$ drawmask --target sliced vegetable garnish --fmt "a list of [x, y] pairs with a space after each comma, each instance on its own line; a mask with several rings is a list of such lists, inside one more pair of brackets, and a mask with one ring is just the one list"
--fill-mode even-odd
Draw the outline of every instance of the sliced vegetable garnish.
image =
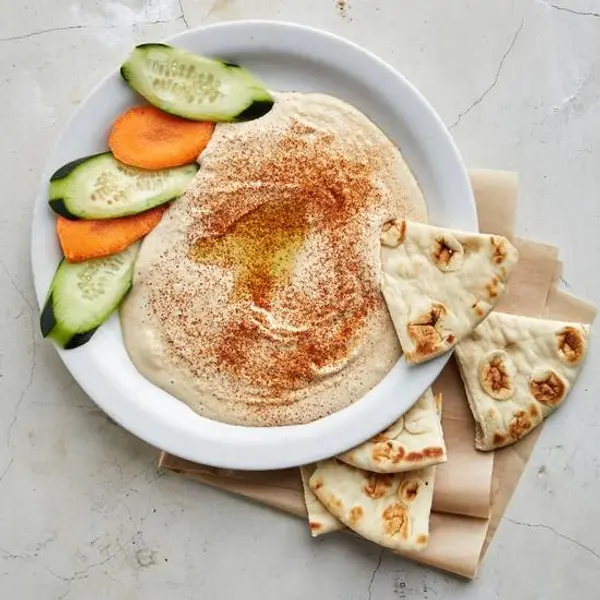
[[100, 325], [108, 318], [131, 288], [133, 270], [140, 243], [135, 243], [122, 252], [108, 257], [77, 263], [69, 263], [64, 259], [59, 265], [53, 279], [47, 299], [40, 318], [41, 331], [44, 337], [49, 337], [64, 349], [72, 349], [82, 345], [90, 339]]
[[58, 215], [56, 225], [57, 234], [65, 257], [68, 262], [79, 262], [112, 255], [120, 252], [151, 231], [160, 221], [168, 205], [164, 204], [139, 214], [114, 219], [94, 220], [71, 220]]
[[265, 115], [275, 103], [272, 96], [260, 81], [247, 70], [237, 65], [203, 57], [163, 44], [144, 44], [136, 47], [121, 68], [121, 74], [128, 84], [155, 106], [166, 112], [193, 120], [206, 121], [224, 121], [249, 120]]
[[107, 219], [139, 213], [174, 199], [182, 194], [197, 172], [199, 165], [193, 164], [164, 170], [150, 171], [129, 166], [115, 159], [111, 153], [104, 153], [71, 162], [60, 169], [51, 177], [49, 204], [55, 212], [69, 219]]
[[203, 121], [192, 121], [171, 115], [151, 106], [132, 108], [120, 116], [115, 122], [109, 137], [109, 146], [115, 158], [128, 165], [146, 169], [162, 169], [180, 166], [195, 162], [210, 140], [214, 129], [214, 123]]

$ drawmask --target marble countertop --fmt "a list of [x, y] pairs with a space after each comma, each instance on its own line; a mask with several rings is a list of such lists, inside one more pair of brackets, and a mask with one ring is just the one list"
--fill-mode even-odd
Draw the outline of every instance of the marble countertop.
[[[77, 386], [50, 345], [41, 340], [29, 266], [29, 229], [33, 199], [45, 158], [65, 122], [97, 82], [125, 58], [132, 45], [215, 21], [248, 18], [284, 19], [325, 28], [360, 43], [399, 69], [428, 97], [454, 135], [468, 165], [516, 170], [521, 175], [517, 233], [561, 247], [565, 289], [600, 305], [600, 270], [595, 259], [600, 251], [600, 0], [348, 0], [71, 0], [4, 2], [0, 9], [1, 182], [0, 249], [0, 597], [19, 599], [199, 599], [272, 598], [326, 600], [381, 600], [506, 598], [551, 600], [598, 597], [600, 566], [600, 401], [600, 381], [594, 368], [588, 368], [559, 416], [547, 424], [475, 583], [469, 583], [413, 564], [343, 535], [312, 541], [303, 522], [157, 470], [157, 451], [112, 423]], [[599, 360], [598, 337], [593, 341], [589, 361]]]

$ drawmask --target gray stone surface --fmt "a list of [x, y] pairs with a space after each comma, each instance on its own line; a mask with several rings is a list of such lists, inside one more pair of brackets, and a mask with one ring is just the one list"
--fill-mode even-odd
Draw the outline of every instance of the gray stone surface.
[[157, 451], [111, 423], [73, 381], [50, 344], [41, 341], [29, 268], [29, 229], [33, 199], [45, 158], [67, 118], [96, 83], [126, 56], [132, 45], [206, 23], [239, 18], [287, 19], [332, 30], [364, 45], [397, 67], [423, 91], [449, 126], [470, 166], [516, 169], [521, 175], [518, 233], [560, 246], [565, 265], [564, 288], [600, 304], [599, 240], [600, 224], [600, 2], [591, 0], [470, 0], [351, 0], [344, 9], [333, 0], [27, 0], [3, 2], [0, 8], [0, 181], [0, 598], [20, 599], [201, 599], [272, 598], [324, 600], [451, 599], [500, 598], [556, 600], [599, 597], [600, 553], [600, 445], [600, 384], [595, 365], [600, 348], [594, 340], [587, 369], [567, 405], [548, 423], [476, 581], [471, 584], [410, 563], [343, 535], [313, 541], [300, 521], [156, 470]]

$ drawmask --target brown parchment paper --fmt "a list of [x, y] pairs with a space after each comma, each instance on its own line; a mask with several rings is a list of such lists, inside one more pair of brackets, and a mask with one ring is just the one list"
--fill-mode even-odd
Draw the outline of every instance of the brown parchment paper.
[[518, 178], [517, 173], [497, 170], [479, 169], [474, 169], [469, 171], [471, 183], [476, 201], [479, 226], [479, 232], [501, 235], [510, 239], [514, 236], [518, 185]]
[[489, 518], [491, 498], [491, 478], [493, 470], [493, 455], [474, 451], [472, 437], [474, 424], [465, 393], [455, 361], [451, 359], [433, 386], [434, 390], [443, 394], [443, 411], [442, 426], [447, 447], [448, 461], [437, 466], [432, 510], [485, 519]]
[[510, 277], [506, 293], [497, 306], [496, 311], [534, 317], [540, 317], [544, 315], [547, 298], [554, 282], [558, 256], [558, 248], [519, 238], [514, 238], [513, 242], [519, 252], [519, 260]]
[[[490, 541], [533, 448], [538, 432], [534, 432], [521, 442], [496, 453], [480, 453], [473, 448], [474, 426], [456, 366], [452, 358], [434, 385], [435, 390], [444, 393], [443, 426], [448, 448], [449, 462], [437, 467], [435, 494], [430, 526], [430, 543], [425, 551], [402, 554], [421, 563], [471, 578], [475, 577], [482, 555]], [[592, 308], [578, 300], [551, 289], [561, 272], [557, 248], [525, 240], [513, 239], [520, 252], [520, 261], [510, 280], [508, 290], [499, 310], [531, 316], [551, 315], [551, 306], [566, 305], [572, 320], [589, 321]], [[263, 472], [247, 472], [217, 469], [197, 464], [163, 453], [158, 466], [298, 516], [306, 516], [300, 478], [297, 469]], [[481, 232], [501, 234], [512, 239], [516, 208], [517, 178], [515, 174], [501, 171], [477, 170], [469, 172], [475, 194]]]

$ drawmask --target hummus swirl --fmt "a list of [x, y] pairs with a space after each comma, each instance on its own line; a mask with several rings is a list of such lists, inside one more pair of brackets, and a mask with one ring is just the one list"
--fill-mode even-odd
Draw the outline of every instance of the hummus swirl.
[[263, 118], [246, 123], [217, 125], [211, 142], [200, 157], [200, 172], [183, 197], [172, 205], [157, 228], [144, 240], [136, 265], [133, 287], [120, 312], [126, 349], [137, 369], [148, 379], [181, 400], [203, 416], [228, 423], [251, 426], [269, 426], [306, 423], [335, 412], [357, 400], [377, 384], [400, 357], [400, 348], [379, 287], [379, 236], [382, 225], [391, 218], [426, 219], [425, 207], [421, 192], [396, 146], [370, 121], [353, 107], [335, 98], [320, 94], [277, 93], [275, 107]]

